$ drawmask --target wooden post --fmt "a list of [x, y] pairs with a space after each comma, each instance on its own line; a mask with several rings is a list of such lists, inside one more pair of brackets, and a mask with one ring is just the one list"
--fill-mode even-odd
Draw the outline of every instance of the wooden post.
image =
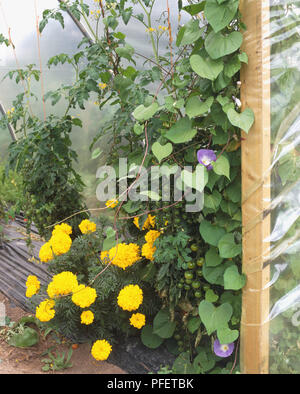
[[255, 122], [248, 135], [243, 133], [245, 139], [242, 143], [242, 209], [243, 231], [243, 271], [247, 276], [247, 283], [243, 291], [242, 305], [241, 338], [241, 372], [245, 374], [261, 374], [269, 372], [269, 325], [268, 321], [269, 307], [269, 290], [266, 285], [269, 281], [269, 264], [265, 269], [263, 265], [268, 258], [269, 250], [269, 244], [263, 241], [270, 235], [270, 215], [266, 214], [270, 200], [270, 174], [269, 170], [271, 161], [270, 128], [270, 54], [269, 33], [269, 0], [241, 0], [241, 12], [247, 28], [244, 34], [243, 49], [248, 55], [249, 63], [242, 68], [241, 75], [241, 91], [242, 109], [248, 107], [252, 108], [255, 114]]

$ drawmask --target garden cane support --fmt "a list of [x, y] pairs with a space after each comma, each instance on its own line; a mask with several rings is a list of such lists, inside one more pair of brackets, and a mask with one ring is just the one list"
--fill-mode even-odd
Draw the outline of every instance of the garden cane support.
[[241, 78], [241, 94], [243, 106], [253, 108], [256, 120], [250, 135], [243, 134], [245, 139], [242, 143], [242, 195], [243, 203], [242, 207], [243, 227], [243, 270], [247, 277], [247, 284], [243, 291], [243, 306], [241, 326], [241, 359], [242, 373], [268, 373], [269, 345], [269, 326], [268, 322], [269, 304], [269, 289], [266, 285], [269, 281], [269, 267], [264, 268], [264, 262], [268, 259], [269, 245], [265, 240], [270, 232], [270, 215], [264, 215], [270, 200], [270, 181], [269, 176], [270, 158], [270, 47], [268, 42], [269, 12], [269, 0], [242, 0], [241, 9], [247, 29], [244, 35], [244, 49], [249, 55], [249, 64], [242, 69]]

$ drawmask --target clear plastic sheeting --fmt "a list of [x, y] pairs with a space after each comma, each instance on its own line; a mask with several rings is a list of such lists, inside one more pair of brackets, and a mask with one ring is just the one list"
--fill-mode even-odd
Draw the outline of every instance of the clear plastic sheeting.
[[270, 280], [267, 286], [270, 291], [269, 334], [269, 373], [300, 373], [300, 224], [300, 57], [300, 1], [282, 0], [270, 0], [270, 23], [269, 28], [271, 84], [271, 164], [270, 168], [271, 184], [271, 199], [269, 213], [271, 217], [271, 227], [269, 236], [263, 240], [270, 245], [268, 260], [265, 264], [270, 266]]
[[[12, 107], [12, 102], [18, 93], [22, 92], [21, 84], [17, 85], [8, 78], [3, 81], [3, 77], [10, 71], [34, 63], [39, 70], [39, 60], [36, 26], [36, 11], [41, 22], [43, 10], [58, 8], [59, 0], [28, 0], [24, 1], [16, 0], [0, 0], [0, 32], [8, 39], [10, 30], [11, 38], [15, 46], [15, 53], [4, 45], [0, 45], [0, 100], [8, 110]], [[104, 153], [95, 160], [91, 159], [90, 145], [105, 123], [113, 119], [114, 109], [108, 105], [104, 107], [102, 111], [94, 104], [96, 98], [91, 97], [90, 102], [85, 103], [85, 110], [73, 110], [72, 115], [80, 117], [83, 123], [83, 128], [74, 127], [72, 134], [73, 146], [78, 155], [78, 163], [74, 166], [80, 174], [86, 186], [84, 193], [86, 197], [86, 202], [89, 207], [94, 207], [98, 202], [96, 198], [96, 174], [97, 168], [105, 163], [106, 158]], [[61, 53], [73, 55], [79, 51], [78, 46], [83, 37], [82, 33], [68, 14], [63, 12], [65, 20], [65, 29], [56, 21], [51, 20], [42, 33], [40, 40], [40, 50], [42, 65], [44, 85], [44, 91], [54, 90], [63, 85], [71, 84], [75, 79], [75, 73], [71, 65], [66, 64], [48, 68], [47, 63], [50, 58]], [[149, 35], [142, 24], [133, 20], [126, 26], [121, 22], [117, 30], [126, 34], [126, 39], [139, 53], [149, 57], [153, 56]], [[31, 103], [34, 112], [43, 118], [42, 92], [40, 83], [33, 83], [32, 90], [41, 100]], [[159, 25], [165, 17], [166, 2], [157, 0], [153, 12], [153, 20]], [[0, 130], [0, 161], [5, 158], [8, 146], [11, 140], [8, 130]], [[60, 101], [54, 108], [48, 99], [46, 103], [46, 114], [62, 115], [67, 107]], [[178, 26], [177, 11], [177, 2], [174, 1], [174, 6], [171, 10], [171, 22], [175, 32]], [[163, 37], [160, 41], [160, 46], [162, 53], [167, 51], [168, 39]], [[84, 2], [89, 5], [91, 11], [95, 11], [96, 7], [94, 0], [85, 0]], [[143, 67], [145, 58], [134, 56], [138, 66]], [[182, 13], [181, 25], [188, 19], [188, 13]], [[135, 11], [141, 11], [138, 5], [134, 5]], [[88, 33], [88, 28], [82, 19], [82, 24]], [[103, 29], [103, 25], [99, 23], [99, 33]], [[92, 27], [95, 22], [91, 16], [90, 21]], [[109, 146], [109, 140], [100, 143]], [[182, 2], [187, 5], [187, 0]], [[109, 148], [102, 151], [108, 152]]]

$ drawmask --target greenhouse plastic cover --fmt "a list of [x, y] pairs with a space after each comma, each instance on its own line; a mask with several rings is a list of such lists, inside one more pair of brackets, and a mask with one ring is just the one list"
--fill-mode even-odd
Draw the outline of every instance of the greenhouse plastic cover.
[[[0, 45], [0, 100], [4, 105], [6, 110], [12, 108], [12, 102], [18, 93], [22, 92], [21, 84], [17, 85], [8, 78], [2, 79], [9, 71], [24, 67], [30, 64], [35, 64], [38, 70], [40, 61], [38, 49], [36, 26], [36, 13], [41, 22], [43, 10], [58, 8], [59, 4], [58, 0], [28, 0], [24, 1], [16, 0], [0, 0], [0, 31], [5, 37], [9, 37], [9, 31], [15, 47], [15, 52], [4, 45]], [[85, 110], [77, 109], [69, 114], [79, 116], [83, 123], [83, 128], [75, 127], [72, 132], [72, 138], [73, 146], [78, 155], [78, 163], [75, 163], [75, 169], [80, 173], [86, 186], [84, 193], [88, 207], [93, 208], [98, 202], [96, 198], [96, 176], [97, 168], [105, 163], [106, 159], [104, 152], [96, 161], [91, 159], [90, 145], [104, 123], [113, 118], [113, 113], [110, 107], [106, 106], [102, 111], [94, 104], [95, 100], [92, 96], [90, 101], [85, 104]], [[78, 45], [83, 38], [83, 34], [68, 14], [64, 12], [65, 24], [64, 30], [57, 21], [51, 20], [43, 31], [40, 40], [40, 50], [44, 83], [44, 92], [56, 89], [62, 85], [71, 84], [74, 79], [74, 71], [71, 65], [67, 64], [48, 68], [47, 63], [50, 58], [61, 53], [72, 55], [79, 51]], [[149, 37], [144, 28], [140, 23], [133, 21], [128, 26], [120, 24], [118, 30], [126, 34], [126, 40], [140, 53], [151, 56], [152, 51]], [[31, 103], [34, 111], [42, 120], [43, 116], [42, 91], [40, 82], [36, 82], [32, 87], [33, 92], [42, 99]], [[0, 162], [5, 158], [11, 138], [8, 130], [0, 130]], [[53, 107], [48, 99], [46, 103], [46, 114], [54, 113], [61, 116], [66, 107], [60, 103]], [[153, 18], [158, 21], [161, 14], [165, 9], [165, 2], [158, 1], [153, 10]], [[175, 29], [178, 25], [177, 12], [177, 0], [173, 11], [171, 8], [171, 22]], [[167, 48], [167, 38], [161, 38], [160, 43], [161, 48]], [[95, 9], [95, 2], [91, 0], [85, 0], [91, 10]], [[136, 56], [137, 65], [141, 67], [145, 60]], [[182, 24], [188, 16], [183, 14], [181, 22]], [[81, 21], [84, 27], [84, 21]]]
[[271, 179], [271, 227], [270, 236], [264, 240], [270, 244], [270, 255], [271, 275], [269, 284], [270, 290], [270, 369], [270, 373], [300, 373], [300, 344], [299, 340], [300, 326], [300, 193], [300, 1], [272, 0], [270, 6], [270, 36], [271, 94], [271, 163], [270, 167]]
[[[251, 51], [249, 62], [255, 63], [261, 55], [260, 66], [255, 77], [253, 65], [245, 88], [246, 106], [253, 104], [256, 117], [256, 137], [249, 136], [252, 140], [252, 146], [246, 144], [243, 167], [244, 177], [244, 185], [253, 185], [248, 190], [244, 186], [243, 207], [247, 206], [247, 219], [243, 224], [243, 247], [248, 249], [245, 262], [245, 249], [243, 266], [248, 279], [244, 299], [242, 325], [248, 326], [248, 333], [252, 332], [262, 337], [252, 343], [260, 343], [262, 348], [259, 360], [262, 364], [257, 367], [265, 373], [300, 373], [300, 198], [300, 1], [282, 0], [244, 0], [243, 9], [253, 13], [253, 17], [246, 18], [248, 23], [245, 39], [247, 49]], [[251, 364], [251, 357], [244, 352], [244, 362]], [[250, 244], [245, 241], [252, 230], [252, 236]], [[256, 86], [251, 86], [252, 78], [257, 82]], [[247, 308], [252, 310], [250, 320]], [[256, 306], [250, 303], [250, 299], [255, 300]], [[256, 22], [249, 27], [249, 20]], [[269, 366], [267, 372], [262, 365]], [[262, 43], [257, 43], [258, 39], [262, 38]], [[248, 305], [244, 302], [248, 296]], [[247, 372], [247, 364], [243, 369]], [[254, 141], [259, 144], [257, 148]]]

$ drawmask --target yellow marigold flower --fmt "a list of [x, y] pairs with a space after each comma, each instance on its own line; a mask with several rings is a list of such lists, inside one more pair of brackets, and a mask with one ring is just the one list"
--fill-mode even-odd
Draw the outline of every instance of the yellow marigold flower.
[[97, 297], [96, 289], [80, 284], [73, 293], [72, 298], [73, 303], [82, 308], [84, 308], [88, 307], [92, 304], [93, 304]]
[[[153, 229], [155, 226], [155, 216], [153, 216], [150, 214], [148, 214], [147, 218], [143, 226], [142, 230], [148, 229], [152, 227]], [[135, 217], [133, 221], [133, 222], [138, 229], [140, 229], [139, 222], [139, 217]]]
[[140, 253], [140, 249], [138, 245], [133, 243], [127, 244], [121, 243], [116, 246], [112, 248], [108, 251], [103, 251], [101, 254], [101, 259], [109, 258], [112, 264], [124, 269], [132, 265], [136, 262], [141, 259]]
[[64, 233], [68, 235], [71, 235], [72, 233], [72, 227], [66, 223], [61, 223], [63, 224], [57, 225], [55, 226], [53, 231], [52, 234], [53, 235], [55, 235], [58, 231], [62, 231]]
[[113, 200], [108, 200], [105, 205], [107, 206], [105, 207], [112, 208], [113, 208], [117, 206], [118, 204], [118, 200], [116, 199], [111, 199]]
[[109, 251], [102, 251], [100, 255], [100, 259], [103, 261], [107, 258], [109, 257]]
[[150, 230], [150, 232], [149, 230], [145, 236], [145, 239], [147, 243], [152, 244], [154, 244], [155, 240], [159, 237], [161, 233], [158, 231], [154, 230]]
[[87, 325], [92, 324], [94, 320], [94, 316], [93, 312], [88, 310], [89, 311], [83, 311], [81, 314], [81, 323]]
[[134, 315], [133, 313], [130, 319], [130, 324], [136, 328], [140, 329], [145, 325], [146, 321], [145, 315], [140, 313], [135, 313]]
[[49, 241], [48, 241], [52, 249], [54, 254], [57, 256], [67, 253], [70, 249], [72, 244], [72, 240], [69, 235], [62, 231], [56, 231], [52, 236]]
[[41, 248], [39, 252], [39, 258], [41, 262], [48, 262], [53, 259], [53, 252], [51, 246], [49, 242], [46, 242]]
[[118, 300], [118, 304], [123, 310], [132, 311], [133, 311], [139, 308], [143, 301], [143, 292], [141, 288], [137, 285], [127, 285], [120, 291], [118, 297], [117, 302]]
[[43, 301], [42, 301], [38, 307], [36, 309], [36, 318], [43, 322], [47, 322], [51, 320], [55, 315], [55, 311], [53, 308], [55, 304], [55, 302], [56, 301], [47, 299]]
[[30, 298], [34, 295], [38, 293], [39, 287], [38, 287], [34, 285], [29, 285], [26, 290], [25, 296], [28, 298]]
[[99, 83], [98, 85], [100, 89], [104, 90], [107, 86], [107, 84], [105, 83]]
[[92, 356], [98, 361], [106, 361], [109, 356], [111, 352], [112, 348], [108, 341], [104, 340], [97, 340], [93, 345], [91, 351]]
[[37, 277], [33, 275], [30, 275], [27, 277], [26, 286], [33, 285], [40, 285], [40, 283]]
[[52, 280], [49, 284], [47, 288], [47, 292], [50, 298], [54, 298], [58, 296], [71, 294], [72, 293], [77, 289], [78, 285], [78, 283], [76, 275], [69, 271], [65, 271], [53, 276]]
[[94, 232], [96, 231], [96, 224], [93, 222], [87, 219], [86, 219], [82, 221], [79, 226], [80, 231], [84, 234]]
[[145, 243], [142, 247], [142, 256], [143, 256], [148, 259], [152, 261], [154, 260], [154, 254], [156, 250], [156, 247], [151, 243]]
[[36, 276], [30, 275], [29, 275], [26, 282], [26, 297], [30, 298], [34, 295], [37, 294], [40, 288], [40, 282]]

